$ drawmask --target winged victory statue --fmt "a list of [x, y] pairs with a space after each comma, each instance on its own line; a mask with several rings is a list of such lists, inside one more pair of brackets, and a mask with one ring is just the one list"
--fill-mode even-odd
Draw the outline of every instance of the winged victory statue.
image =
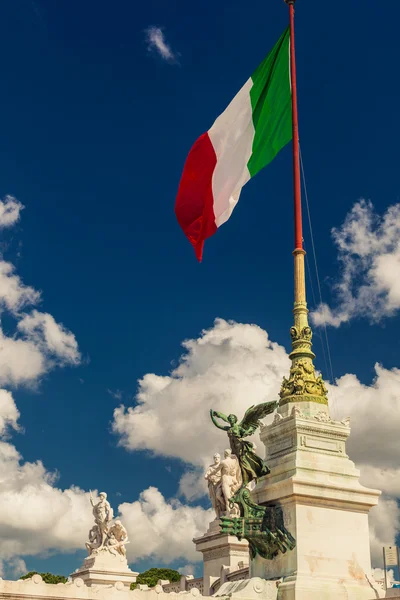
[[[270, 470], [263, 459], [256, 454], [254, 444], [245, 438], [252, 436], [262, 424], [260, 420], [273, 412], [279, 403], [273, 401], [251, 406], [246, 412], [240, 424], [236, 415], [232, 414], [227, 415], [211, 409], [210, 414], [212, 421], [216, 427], [227, 432], [232, 453], [238, 460], [242, 476], [242, 486], [235, 491], [229, 502], [230, 507], [238, 506], [240, 513], [240, 517], [235, 517], [226, 513], [220, 515], [220, 525], [222, 533], [236, 536], [240, 541], [243, 537], [248, 541], [251, 558], [254, 558], [257, 554], [268, 560], [295, 547], [296, 541], [285, 527], [282, 507], [273, 505], [263, 506], [256, 504], [253, 500], [248, 484], [265, 475], [269, 474]], [[217, 419], [226, 423], [222, 424]]]
[[[273, 412], [278, 405], [278, 402], [274, 401], [251, 406], [246, 412], [240, 424], [236, 415], [232, 414], [226, 415], [211, 408], [210, 413], [211, 419], [216, 427], [227, 432], [232, 452], [238, 458], [242, 474], [243, 485], [246, 486], [251, 482], [269, 473], [270, 471], [264, 460], [255, 453], [253, 443], [244, 439], [254, 434], [261, 424], [260, 420]], [[220, 424], [217, 419], [224, 421], [227, 425]]]

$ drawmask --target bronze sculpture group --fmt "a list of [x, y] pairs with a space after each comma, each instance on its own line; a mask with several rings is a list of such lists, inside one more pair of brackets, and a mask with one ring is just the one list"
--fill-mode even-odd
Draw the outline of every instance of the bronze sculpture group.
[[[295, 547], [295, 540], [285, 528], [281, 506], [262, 506], [255, 504], [252, 500], [248, 484], [255, 484], [259, 478], [268, 475], [270, 471], [264, 460], [255, 453], [253, 443], [245, 438], [253, 435], [261, 424], [260, 420], [274, 411], [279, 403], [272, 401], [249, 407], [240, 423], [236, 415], [232, 414], [226, 415], [218, 411], [210, 410], [211, 419], [215, 426], [227, 432], [232, 454], [238, 459], [241, 475], [241, 484], [229, 501], [231, 508], [238, 507], [241, 515], [237, 517], [225, 513], [220, 516], [222, 532], [234, 535], [240, 539], [248, 539], [251, 557], [254, 558], [257, 554], [266, 559], [272, 559], [280, 552], [285, 552]], [[222, 420], [226, 425], [220, 424], [217, 419]]]

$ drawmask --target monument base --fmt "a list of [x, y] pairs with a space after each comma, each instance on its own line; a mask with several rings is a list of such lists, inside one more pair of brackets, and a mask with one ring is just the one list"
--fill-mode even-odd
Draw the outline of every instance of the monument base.
[[201, 552], [203, 555], [204, 573], [203, 578], [203, 594], [207, 596], [213, 593], [212, 587], [213, 583], [220, 579], [222, 570], [228, 568], [231, 570], [236, 570], [240, 568], [239, 563], [249, 565], [249, 555], [248, 542], [244, 540], [239, 541], [236, 536], [221, 533], [220, 524], [220, 519], [215, 519], [210, 525], [208, 531], [202, 536], [193, 540], [196, 546], [196, 550]]
[[350, 579], [346, 580], [335, 578], [315, 578], [305, 575], [295, 575], [287, 578], [279, 585], [278, 592], [278, 600], [285, 600], [371, 600], [385, 597], [385, 591], [378, 587], [375, 582], [369, 581], [367, 577], [356, 581]]
[[278, 586], [280, 580], [274, 581], [267, 581], [260, 578], [256, 577], [250, 579], [224, 583], [218, 591], [213, 597], [220, 598], [233, 598], [239, 600], [277, 600]]
[[127, 563], [127, 559], [119, 554], [115, 555], [108, 551], [104, 551], [97, 554], [93, 554], [85, 559], [82, 567], [71, 574], [71, 579], [81, 578], [87, 586], [108, 586], [113, 585], [117, 582], [122, 582], [125, 588], [129, 589], [130, 585], [135, 582], [138, 573], [131, 571]]
[[349, 420], [333, 421], [325, 409], [315, 414], [308, 414], [299, 408], [300, 403], [289, 412], [284, 404], [284, 416], [277, 414], [273, 423], [262, 430], [261, 437], [267, 449], [266, 461], [271, 470], [270, 474], [260, 480], [253, 494], [257, 504], [282, 507], [284, 525], [296, 540], [296, 546], [293, 550], [279, 554], [270, 561], [257, 556], [251, 561], [250, 575], [268, 580], [283, 577], [278, 589], [278, 600], [370, 600], [374, 598], [384, 597], [384, 592], [372, 579], [368, 519], [369, 510], [377, 504], [380, 492], [363, 486], [359, 482], [360, 472], [346, 454], [345, 443], [350, 433]]

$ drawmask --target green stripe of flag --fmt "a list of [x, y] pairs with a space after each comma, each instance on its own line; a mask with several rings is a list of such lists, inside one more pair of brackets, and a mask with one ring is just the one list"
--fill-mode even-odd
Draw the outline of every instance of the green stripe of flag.
[[252, 154], [247, 165], [251, 178], [255, 175], [264, 167], [273, 160], [276, 155], [292, 138], [292, 122], [289, 54], [290, 35], [289, 26], [283, 33], [274, 47], [252, 75], [253, 85], [250, 92], [250, 96], [253, 114], [253, 121], [255, 132], [252, 149]]

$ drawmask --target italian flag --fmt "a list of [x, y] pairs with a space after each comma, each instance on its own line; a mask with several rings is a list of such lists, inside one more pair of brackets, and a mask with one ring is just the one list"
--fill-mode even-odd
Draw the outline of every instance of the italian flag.
[[208, 131], [199, 137], [189, 152], [182, 175], [176, 200], [175, 211], [179, 223], [194, 248], [198, 261], [202, 259], [204, 240], [213, 235], [218, 228], [229, 219], [238, 201], [242, 187], [275, 157], [278, 152], [291, 140], [292, 132], [289, 38], [289, 26], [281, 36], [275, 46]]

